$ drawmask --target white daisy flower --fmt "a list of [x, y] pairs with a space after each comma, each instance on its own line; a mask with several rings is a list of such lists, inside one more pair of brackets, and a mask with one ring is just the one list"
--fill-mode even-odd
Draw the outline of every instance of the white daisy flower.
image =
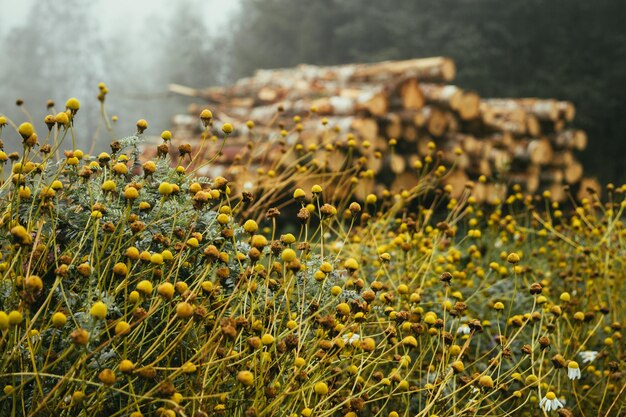
[[568, 366], [568, 378], [573, 380], [576, 379], [580, 379], [581, 377], [581, 373], [579, 365], [576, 361], [569, 361]]
[[549, 412], [552, 410], [556, 410], [563, 407], [563, 405], [557, 398], [555, 393], [550, 391], [546, 394], [544, 398], [542, 398], [539, 404], [544, 411]]
[[344, 245], [345, 244], [341, 241], [337, 241], [333, 243], [333, 247], [336, 249], [341, 249]]
[[41, 338], [39, 331], [38, 331], [34, 329], [30, 331], [31, 338], [31, 342], [34, 344], [38, 342]]
[[470, 327], [466, 324], [464, 323], [460, 325], [457, 330], [457, 334], [469, 334], [471, 331]]
[[590, 363], [594, 361], [598, 355], [599, 352], [595, 351], [582, 351], [578, 353], [582, 358], [583, 359], [583, 363]]
[[344, 343], [351, 345], [360, 339], [360, 335], [356, 333], [347, 333], [349, 334], [344, 334], [342, 337]]

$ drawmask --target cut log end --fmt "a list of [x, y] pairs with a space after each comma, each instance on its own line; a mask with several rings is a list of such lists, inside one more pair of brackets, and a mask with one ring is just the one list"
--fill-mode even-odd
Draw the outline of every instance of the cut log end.
[[457, 199], [461, 196], [469, 180], [468, 175], [462, 169], [456, 169], [443, 178], [443, 184], [451, 187], [452, 191], [451, 190], [450, 196]]
[[400, 94], [402, 102], [402, 106], [404, 109], [417, 110], [423, 107], [425, 102], [424, 95], [421, 90], [417, 81], [415, 78], [410, 78], [402, 83], [400, 87]]
[[473, 92], [464, 92], [459, 104], [459, 110], [458, 108], [459, 115], [462, 120], [471, 120], [477, 118], [480, 114], [480, 96]]
[[446, 118], [444, 114], [439, 109], [433, 108], [430, 116], [427, 123], [427, 131], [432, 135], [436, 137], [442, 136], [446, 129]]
[[580, 180], [578, 192], [576, 196], [579, 201], [581, 201], [584, 199], [594, 200], [596, 198], [601, 198], [602, 187], [597, 179], [585, 177]]
[[569, 184], [574, 184], [581, 180], [583, 176], [583, 165], [576, 161], [574, 161], [568, 165], [564, 169], [564, 173], [565, 181]]
[[535, 116], [531, 115], [527, 115], [525, 121], [528, 134], [532, 137], [537, 137], [540, 135], [541, 131], [541, 126], [539, 121]]

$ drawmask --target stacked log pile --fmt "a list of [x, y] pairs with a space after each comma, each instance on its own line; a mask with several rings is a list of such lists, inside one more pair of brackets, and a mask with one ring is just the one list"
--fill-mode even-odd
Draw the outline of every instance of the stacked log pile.
[[[583, 177], [583, 168], [574, 153], [585, 149], [588, 140], [585, 132], [571, 127], [576, 112], [573, 103], [551, 99], [527, 98], [481, 98], [478, 93], [452, 84], [456, 72], [454, 61], [443, 57], [325, 67], [304, 65], [288, 69], [262, 70], [229, 86], [197, 90], [177, 85], [170, 85], [171, 92], [205, 99], [220, 121], [234, 123], [239, 129], [223, 151], [222, 165], [230, 168], [247, 152], [263, 156], [257, 166], [285, 157], [285, 147], [299, 142], [304, 150], [314, 150], [319, 163], [327, 173], [344, 168], [344, 156], [350, 155], [363, 161], [363, 170], [374, 176], [376, 185], [398, 191], [412, 187], [418, 174], [415, 169], [427, 155], [433, 155], [433, 142], [445, 163], [455, 169], [444, 179], [460, 191], [468, 180], [476, 181], [475, 197], [481, 200], [503, 198], [507, 189], [494, 184], [519, 185], [525, 192], [534, 193], [549, 190], [556, 201], [565, 199], [564, 185], [575, 189], [598, 188], [594, 181]], [[179, 115], [173, 118], [173, 133], [180, 141], [193, 143], [198, 140], [201, 127], [196, 116]], [[244, 146], [251, 136], [244, 126], [249, 119], [255, 122], [254, 132], [258, 145], [252, 148]]]

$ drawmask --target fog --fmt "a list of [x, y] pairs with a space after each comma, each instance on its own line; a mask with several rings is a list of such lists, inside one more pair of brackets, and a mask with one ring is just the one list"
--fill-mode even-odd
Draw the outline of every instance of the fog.
[[[47, 113], [46, 104], [50, 98], [56, 103], [55, 110], [62, 109], [67, 97], [77, 97], [83, 105], [77, 119], [78, 143], [90, 148], [97, 131], [99, 140], [107, 139], [99, 127], [100, 104], [96, 98], [99, 82], [105, 82], [110, 92], [105, 103], [108, 116], [118, 116], [114, 134], [121, 136], [133, 134], [136, 119], [145, 118], [150, 124], [149, 132], [156, 134], [168, 127], [170, 115], [185, 108], [185, 100], [167, 94], [167, 85], [174, 82], [199, 87], [220, 83], [228, 79], [225, 61], [218, 56], [224, 49], [226, 34], [239, 6], [239, 0], [190, 0], [178, 1], [154, 0], [117, 0], [97, 1], [75, 0], [53, 1], [19, 0], [0, 0], [0, 81], [0, 111], [18, 123], [30, 116], [39, 123]], [[16, 99], [25, 101], [22, 109], [15, 105]]]

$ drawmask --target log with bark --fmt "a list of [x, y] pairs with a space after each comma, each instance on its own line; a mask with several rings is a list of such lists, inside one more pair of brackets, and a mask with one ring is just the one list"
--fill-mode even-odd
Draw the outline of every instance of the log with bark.
[[567, 149], [584, 150], [587, 145], [587, 136], [585, 132], [581, 130], [569, 129], [571, 130], [566, 130], [553, 135], [550, 138], [552, 143], [556, 149]]

